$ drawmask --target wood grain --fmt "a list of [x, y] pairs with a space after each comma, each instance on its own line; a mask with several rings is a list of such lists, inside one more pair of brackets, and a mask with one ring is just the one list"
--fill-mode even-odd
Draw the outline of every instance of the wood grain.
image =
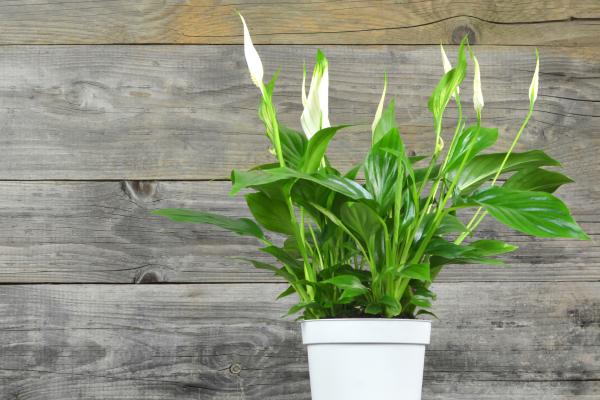
[[568, 46], [597, 45], [597, 39], [600, 34], [600, 5], [595, 0], [556, 0], [525, 2], [515, 0], [483, 1], [472, 0], [457, 2], [448, 0], [402, 1], [306, 1], [284, 2], [271, 0], [258, 2], [245, 0], [237, 2], [201, 0], [140, 0], [133, 2], [124, 0], [74, 1], [49, 0], [44, 2], [30, 1], [17, 2], [7, 1], [0, 3], [0, 44], [73, 44], [158, 43], [219, 44], [241, 43], [241, 25], [235, 13], [236, 9], [245, 15], [251, 27], [256, 42], [266, 44], [417, 44], [457, 43], [464, 34], [469, 34], [473, 43], [513, 45], [557, 45]]
[[[0, 369], [1, 399], [75, 399], [88, 398], [119, 399], [309, 399], [305, 354], [296, 323], [279, 318], [291, 301], [275, 303], [271, 300], [283, 286], [272, 284], [231, 284], [227, 285], [5, 285], [0, 287], [0, 353], [3, 361]], [[598, 338], [600, 334], [600, 283], [463, 283], [435, 285], [440, 297], [435, 307], [442, 320], [433, 322], [432, 342], [427, 351], [424, 391], [424, 399], [489, 399], [570, 398], [595, 399], [600, 393]]]
[[[177, 224], [149, 214], [151, 210], [168, 207], [189, 208], [239, 217], [249, 215], [242, 197], [228, 197], [229, 182], [39, 182], [0, 182], [0, 191], [3, 195], [0, 218], [0, 282], [46, 282], [63, 283], [86, 282], [106, 283], [197, 282], [274, 282], [279, 281], [268, 272], [256, 270], [245, 262], [232, 257], [243, 257], [270, 260], [267, 256], [257, 251], [259, 243], [253, 239], [240, 237], [205, 225]], [[506, 258], [507, 266], [468, 265], [447, 267], [440, 276], [442, 282], [482, 281], [600, 281], [600, 248], [597, 241], [600, 234], [600, 224], [597, 217], [597, 203], [589, 202], [586, 190], [569, 190], [565, 188], [560, 193], [575, 211], [575, 216], [594, 240], [590, 241], [539, 239], [523, 235], [490, 220], [481, 226], [481, 237], [504, 239], [519, 246], [519, 250]]]
[[[3, 133], [0, 139], [0, 180], [72, 179], [76, 180], [117, 179], [202, 179], [227, 178], [232, 168], [244, 168], [271, 160], [266, 139], [257, 117], [258, 90], [250, 82], [240, 46], [11, 46], [0, 48], [0, 119]], [[334, 124], [349, 123], [366, 124], [340, 133], [332, 145], [331, 156], [338, 167], [345, 168], [363, 158], [370, 140], [369, 128], [380, 95], [383, 73], [387, 70], [390, 80], [389, 95], [397, 97], [399, 122], [408, 148], [419, 153], [429, 152], [432, 145], [431, 118], [426, 106], [428, 97], [442, 72], [438, 47], [378, 46], [328, 46], [323, 49], [330, 58], [331, 72], [330, 118]], [[543, 148], [563, 162], [574, 178], [591, 186], [600, 172], [598, 121], [600, 117], [600, 61], [594, 48], [543, 49], [540, 99], [532, 121], [522, 139], [522, 148]], [[527, 94], [534, 66], [533, 49], [520, 47], [482, 47], [477, 49], [481, 65], [485, 101], [484, 124], [502, 129], [498, 147], [506, 150], [529, 106]], [[268, 46], [259, 49], [267, 69], [284, 66], [276, 91], [276, 101], [282, 121], [290, 126], [299, 127], [302, 60], [311, 60], [314, 54], [312, 46]], [[470, 79], [463, 86], [465, 109], [472, 119]], [[449, 127], [455, 122], [455, 113], [451, 108], [445, 117]]]

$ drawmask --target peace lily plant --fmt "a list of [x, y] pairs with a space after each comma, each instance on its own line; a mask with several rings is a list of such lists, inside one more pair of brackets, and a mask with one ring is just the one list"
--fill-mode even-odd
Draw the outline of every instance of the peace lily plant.
[[[233, 218], [204, 212], [179, 209], [164, 209], [153, 212], [177, 222], [212, 224], [240, 235], [255, 237], [264, 245], [260, 250], [273, 258], [273, 262], [249, 260], [255, 267], [272, 271], [290, 284], [279, 297], [296, 294], [299, 301], [288, 312], [306, 320], [331, 318], [370, 317], [413, 319], [421, 314], [430, 313], [435, 294], [429, 287], [444, 267], [453, 264], [502, 264], [498, 256], [516, 250], [516, 246], [497, 240], [475, 238], [476, 231], [484, 218], [489, 216], [518, 231], [538, 237], [589, 238], [572, 218], [565, 204], [551, 193], [572, 180], [562, 174], [544, 167], [558, 167], [560, 163], [540, 150], [516, 152], [515, 147], [533, 112], [538, 93], [539, 59], [537, 52], [535, 70], [529, 91], [529, 110], [506, 152], [483, 152], [497, 142], [499, 130], [481, 124], [484, 107], [478, 60], [464, 38], [459, 47], [456, 66], [452, 67], [442, 47], [441, 51], [444, 73], [429, 99], [428, 107], [433, 117], [433, 152], [427, 155], [409, 156], [396, 120], [393, 98], [386, 103], [387, 77], [371, 128], [371, 146], [365, 159], [346, 172], [336, 169], [326, 156], [326, 150], [333, 137], [348, 125], [330, 126], [328, 106], [329, 71], [327, 57], [319, 50], [307, 94], [305, 69], [302, 94], [303, 113], [300, 117], [301, 132], [283, 125], [278, 118], [273, 96], [277, 75], [265, 84], [263, 66], [243, 18], [244, 50], [251, 78], [261, 93], [259, 113], [276, 162], [257, 166], [247, 171], [233, 170], [231, 195], [250, 189], [244, 196], [253, 218]], [[470, 123], [463, 113], [459, 87], [466, 77], [468, 56], [474, 67], [473, 97], [476, 119]], [[454, 102], [458, 114], [451, 139], [442, 139], [443, 117], [449, 102]]]

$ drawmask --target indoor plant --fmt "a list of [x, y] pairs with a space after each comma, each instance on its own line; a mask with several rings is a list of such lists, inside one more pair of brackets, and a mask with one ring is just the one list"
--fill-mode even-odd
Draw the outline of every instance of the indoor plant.
[[[344, 126], [330, 126], [328, 112], [328, 61], [319, 50], [308, 93], [303, 89], [304, 110], [300, 118], [303, 133], [282, 125], [277, 117], [273, 97], [276, 75], [265, 85], [261, 61], [244, 22], [244, 49], [252, 80], [261, 92], [259, 115], [265, 126], [276, 162], [244, 171], [232, 171], [232, 194], [251, 189], [245, 196], [248, 207], [254, 218], [231, 218], [203, 212], [177, 209], [164, 209], [153, 212], [177, 222], [209, 223], [242, 235], [257, 237], [264, 246], [260, 249], [274, 258], [274, 263], [248, 259], [255, 267], [270, 270], [290, 284], [279, 297], [297, 294], [298, 303], [290, 309], [289, 314], [301, 313], [303, 338], [308, 347], [313, 400], [367, 399], [420, 399], [424, 346], [429, 340], [430, 322], [415, 319], [422, 314], [429, 314], [434, 295], [429, 286], [445, 265], [463, 263], [502, 263], [496, 256], [515, 250], [515, 246], [496, 240], [472, 239], [476, 229], [486, 214], [523, 233], [544, 237], [589, 238], [573, 219], [564, 203], [551, 193], [571, 180], [560, 173], [541, 168], [559, 166], [558, 162], [539, 150], [520, 152], [513, 151], [532, 114], [538, 91], [539, 57], [529, 92], [529, 110], [509, 149], [501, 153], [483, 153], [497, 141], [498, 130], [481, 125], [483, 103], [478, 60], [464, 39], [459, 47], [456, 67], [452, 68], [442, 49], [445, 73], [433, 91], [428, 106], [433, 116], [432, 138], [435, 144], [431, 155], [410, 157], [405, 149], [395, 117], [393, 99], [385, 106], [387, 79], [371, 128], [371, 146], [364, 161], [347, 171], [340, 172], [331, 165], [325, 154], [330, 141]], [[462, 112], [459, 87], [467, 72], [467, 49], [474, 67], [473, 102], [476, 113], [474, 124], [468, 124]], [[458, 115], [453, 137], [442, 139], [443, 115], [449, 102], [455, 102]], [[460, 213], [470, 209], [475, 211], [466, 219]], [[275, 237], [266, 237], [264, 230], [276, 233]]]

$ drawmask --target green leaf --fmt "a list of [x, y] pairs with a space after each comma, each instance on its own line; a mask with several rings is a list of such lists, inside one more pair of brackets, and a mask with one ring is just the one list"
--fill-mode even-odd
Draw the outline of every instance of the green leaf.
[[429, 264], [413, 264], [402, 268], [399, 272], [400, 275], [408, 278], [415, 279], [423, 281], [431, 281], [430, 272], [430, 268]]
[[424, 315], [429, 315], [436, 319], [437, 320], [439, 320], [438, 316], [432, 312], [431, 311], [420, 309], [415, 315], [415, 316]]
[[273, 232], [277, 232], [289, 235], [294, 235], [294, 226], [292, 222], [290, 213], [288, 208], [284, 201], [271, 198], [261, 192], [248, 194], [245, 196], [248, 207], [256, 220], [259, 223], [265, 228]]
[[449, 214], [445, 214], [442, 219], [438, 228], [436, 232], [437, 235], [445, 235], [451, 233], [459, 233], [466, 232], [467, 228], [459, 218], [453, 215]]
[[467, 246], [462, 246], [438, 237], [431, 240], [427, 246], [425, 253], [434, 256], [438, 256], [450, 259], [458, 258], [469, 250]]
[[315, 172], [319, 167], [324, 156], [330, 141], [340, 129], [350, 126], [348, 125], [342, 125], [340, 126], [330, 127], [319, 130], [311, 138], [308, 142], [301, 164], [301, 171], [309, 174]]
[[384, 223], [375, 210], [374, 210], [364, 203], [349, 202], [343, 204], [340, 211], [341, 220], [344, 224], [347, 227], [366, 243], [372, 243], [374, 240], [376, 235], [382, 228]]
[[339, 275], [332, 278], [323, 281], [323, 283], [331, 284], [343, 290], [342, 294], [339, 299], [342, 303], [353, 298], [364, 294], [368, 292], [368, 288], [364, 286], [358, 277], [354, 275]]
[[260, 239], [264, 239], [264, 234], [258, 225], [253, 221], [247, 218], [233, 218], [210, 213], [181, 209], [170, 208], [153, 211], [152, 214], [165, 217], [175, 222], [182, 222], [214, 225], [233, 232], [243, 236], [252, 236]]
[[402, 311], [402, 307], [398, 299], [389, 295], [385, 295], [381, 298], [380, 303], [385, 306], [385, 313], [387, 317], [394, 317], [399, 315]]
[[286, 297], [295, 293], [296, 293], [296, 291], [293, 286], [289, 286], [286, 290], [282, 292], [277, 296], [276, 300]]
[[240, 171], [234, 170], [231, 175], [232, 187], [229, 195], [235, 195], [242, 189], [264, 185], [283, 180], [289, 179], [292, 177], [282, 174], [274, 174], [270, 172], [281, 168], [276, 169], [260, 170]]
[[358, 173], [363, 166], [363, 164], [361, 163], [359, 163], [353, 167], [347, 172], [344, 175], [344, 177], [351, 180], [355, 180]]
[[501, 222], [519, 231], [538, 237], [560, 237], [582, 239], [590, 239], [573, 219], [564, 203], [553, 195], [543, 192], [523, 191], [507, 189], [495, 186], [479, 192], [469, 199], [480, 205], [495, 218]]
[[459, 133], [454, 145], [449, 151], [447, 167], [449, 171], [459, 167], [464, 160], [467, 163], [483, 150], [494, 145], [498, 137], [498, 129], [473, 126], [470, 126]]
[[325, 283], [331, 284], [341, 289], [347, 289], [351, 288], [353, 289], [368, 290], [362, 283], [358, 277], [354, 275], [346, 274], [348, 275], [338, 275], [329, 279], [322, 281]]
[[300, 279], [303, 275], [303, 266], [293, 255], [289, 253], [284, 249], [274, 246], [269, 246], [259, 249], [262, 251], [273, 256], [274, 257], [292, 270], [295, 275]]
[[[478, 187], [484, 182], [493, 178], [496, 174], [501, 165], [507, 153], [493, 153], [489, 154], [479, 155], [472, 159], [464, 168], [459, 178], [457, 188], [461, 191], [465, 193], [471, 192]], [[520, 153], [511, 153], [501, 173], [510, 172], [532, 167], [549, 166], [556, 166], [561, 165], [542, 151], [537, 150]], [[451, 170], [449, 180], [453, 179], [456, 170]]]
[[295, 282], [300, 278], [282, 268], [266, 263], [260, 261], [254, 260], [247, 258], [240, 257], [239, 259], [249, 262], [257, 269], [267, 270], [273, 272], [277, 276], [284, 278], [287, 282], [293, 283]]
[[306, 153], [306, 150], [308, 141], [303, 133], [298, 132], [282, 125], [279, 125], [280, 138], [283, 156], [287, 166], [297, 169], [301, 165], [302, 159]]
[[518, 249], [518, 247], [498, 240], [485, 239], [483, 240], [478, 240], [471, 243], [467, 246], [470, 250], [469, 254], [475, 254], [483, 257], [492, 256], [496, 255], [503, 254], [514, 251]]
[[438, 83], [431, 96], [428, 102], [428, 109], [432, 112], [434, 119], [435, 131], [440, 133], [442, 124], [442, 118], [447, 105], [452, 95], [465, 78], [467, 65], [464, 49], [466, 42], [466, 36], [461, 42], [458, 52], [458, 58], [456, 67], [447, 72]]
[[[403, 145], [400, 139], [398, 129], [392, 129], [373, 146], [364, 163], [365, 181], [366, 189], [372, 194], [374, 199], [379, 204], [379, 211], [381, 215], [385, 215], [394, 201], [396, 192], [398, 173], [403, 179], [403, 161], [406, 161]], [[399, 156], [391, 153], [390, 149], [399, 154]]]
[[358, 183], [350, 179], [341, 176], [330, 174], [323, 174], [319, 173], [312, 175], [307, 174], [299, 171], [295, 171], [288, 168], [279, 168], [270, 170], [265, 173], [271, 174], [280, 179], [285, 179], [294, 178], [306, 180], [313, 182], [355, 200], [372, 199], [371, 194]]
[[418, 307], [425, 308], [430, 308], [432, 305], [430, 301], [424, 298], [416, 297], [411, 297], [410, 302], [412, 304]]
[[373, 137], [372, 141], [374, 145], [375, 144], [392, 129], [398, 128], [398, 127], [395, 115], [395, 100], [392, 98], [383, 113], [377, 124], [373, 133]]
[[511, 189], [535, 191], [542, 191], [552, 193], [558, 189], [561, 185], [574, 182], [570, 178], [557, 172], [545, 170], [540, 168], [529, 168], [520, 171], [511, 176], [504, 184], [503, 187], [507, 189]]
[[289, 316], [297, 313], [305, 309], [306, 308], [311, 308], [316, 306], [317, 304], [314, 302], [309, 302], [307, 303], [299, 303], [291, 307], [288, 311], [287, 315]]
[[351, 288], [353, 289], [344, 289], [338, 301], [342, 304], [347, 304], [349, 303], [356, 297], [364, 295], [367, 292], [359, 289], [355, 289]]
[[367, 314], [374, 315], [378, 315], [383, 313], [383, 307], [379, 304], [370, 303], [365, 309], [365, 313]]

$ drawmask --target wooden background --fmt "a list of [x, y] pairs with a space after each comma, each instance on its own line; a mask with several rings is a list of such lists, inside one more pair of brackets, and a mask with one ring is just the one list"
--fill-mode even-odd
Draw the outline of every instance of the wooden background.
[[[424, 400], [600, 399], [600, 112], [600, 3], [596, 0], [498, 1], [355, 1], [47, 0], [1, 0], [0, 11], [0, 399], [66, 400], [71, 399], [310, 399], [306, 362], [296, 323], [280, 318], [288, 304], [272, 302], [281, 285], [276, 279], [227, 257], [234, 255], [255, 255], [254, 242], [201, 226], [177, 225], [149, 216], [149, 211], [161, 207], [186, 207], [245, 216], [241, 200], [227, 197], [229, 170], [268, 160], [267, 144], [257, 117], [258, 92], [250, 81], [243, 56], [241, 26], [234, 9], [244, 13], [269, 75], [280, 65], [283, 69], [276, 93], [278, 107], [287, 125], [299, 126], [301, 62], [311, 63], [317, 44], [326, 52], [331, 64], [331, 119], [333, 123], [370, 122], [378, 100], [384, 71], [389, 73], [391, 94], [396, 95], [401, 128], [409, 147], [418, 152], [432, 145], [431, 119], [426, 109], [427, 98], [441, 73], [438, 43], [443, 41], [451, 53], [462, 36], [468, 33], [480, 59], [485, 100], [484, 119], [502, 130], [499, 148], [506, 148], [527, 110], [527, 91], [534, 67], [533, 46], [540, 47], [542, 69], [539, 103], [520, 148], [542, 148], [563, 162], [567, 173], [578, 182], [559, 191], [593, 241], [532, 239], [489, 222], [482, 228], [486, 237], [500, 237], [522, 247], [508, 258], [508, 267], [460, 266], [446, 268], [435, 287], [439, 292], [432, 342], [428, 349], [424, 387]], [[331, 155], [341, 167], [363, 158], [369, 133], [356, 130], [339, 134]]]

